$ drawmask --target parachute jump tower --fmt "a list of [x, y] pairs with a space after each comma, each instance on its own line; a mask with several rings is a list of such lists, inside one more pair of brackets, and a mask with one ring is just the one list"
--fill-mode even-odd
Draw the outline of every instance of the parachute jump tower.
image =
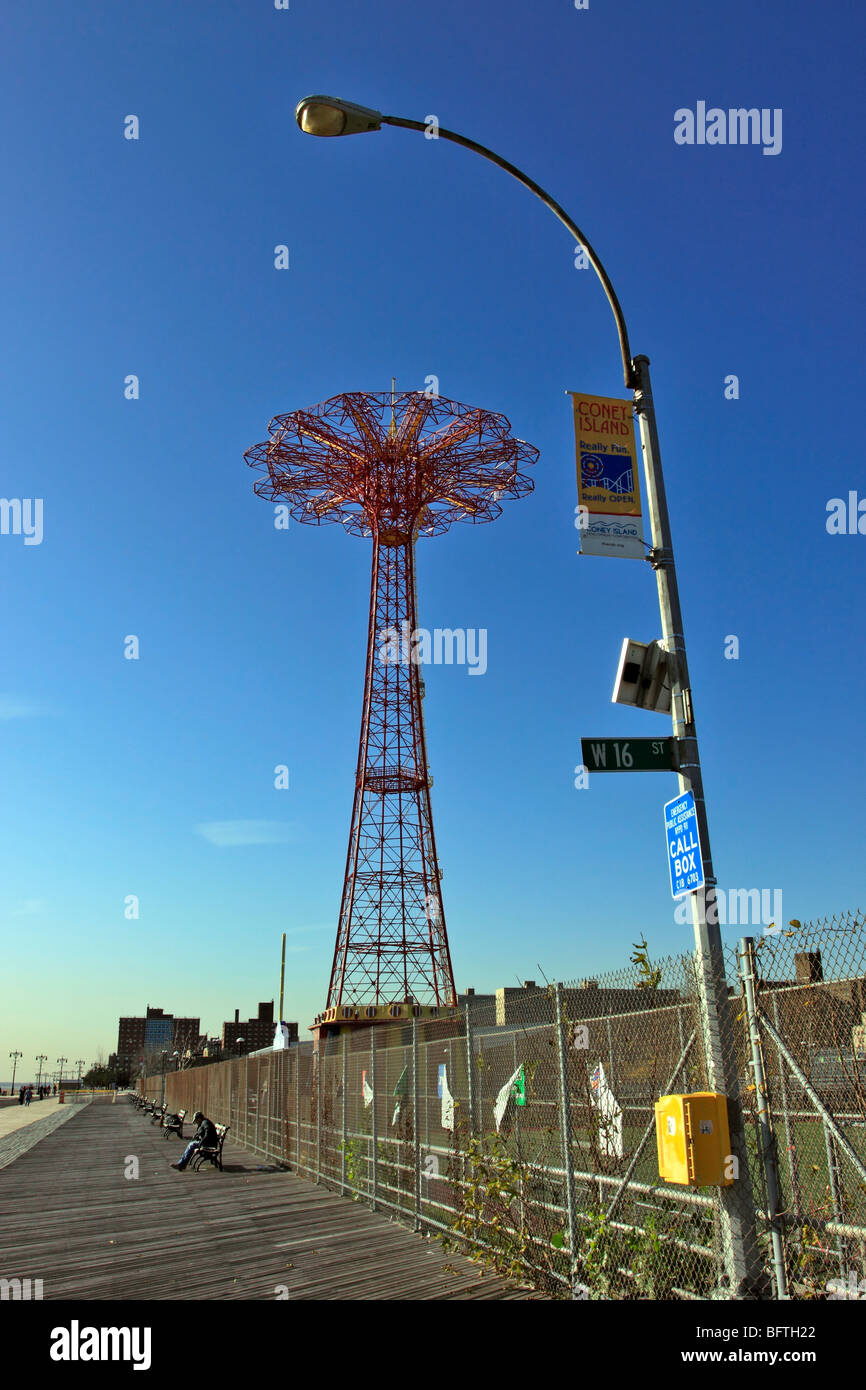
[[372, 567], [365, 682], [353, 810], [336, 943], [325, 1010], [314, 1022], [317, 1037], [349, 1026], [429, 1014], [456, 1003], [433, 826], [422, 707], [424, 687], [411, 637], [417, 630], [415, 539], [443, 534], [457, 520], [478, 524], [498, 518], [501, 499], [524, 497], [533, 483], [520, 469], [537, 461], [537, 449], [512, 437], [506, 417], [419, 392], [343, 393], [307, 410], [276, 416], [270, 423], [268, 440], [245, 451], [246, 463], [263, 474], [253, 486], [258, 496], [287, 504], [296, 521], [314, 525], [339, 522], [347, 533], [372, 539]]

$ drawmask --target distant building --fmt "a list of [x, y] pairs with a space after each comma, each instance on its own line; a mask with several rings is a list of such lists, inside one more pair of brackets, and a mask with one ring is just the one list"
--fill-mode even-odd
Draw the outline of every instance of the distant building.
[[477, 993], [474, 988], [468, 988], [462, 992], [458, 992], [457, 999], [457, 1006], [461, 1017], [465, 1016], [466, 1007], [469, 1006], [471, 1022], [473, 1027], [488, 1026], [496, 1023], [497, 996], [493, 993]]
[[182, 1053], [188, 1048], [196, 1048], [200, 1034], [200, 1019], [188, 1017], [176, 1018], [160, 1009], [148, 1006], [144, 1017], [120, 1017], [119, 1022], [117, 1053], [118, 1058], [128, 1058], [133, 1065], [142, 1057], [165, 1051], [170, 1053], [176, 1050]]
[[[566, 1017], [572, 1021], [621, 1015], [674, 1005], [682, 1000], [679, 991], [674, 989], [614, 988], [600, 988], [596, 980], [586, 979], [577, 987], [564, 987], [561, 995]], [[553, 993], [530, 980], [517, 987], [504, 987], [496, 991], [496, 1024], [501, 1027], [508, 1026], [552, 1023], [555, 1016]]]
[[[222, 1032], [222, 1046], [224, 1054], [232, 1055], [238, 1052], [245, 1054], [272, 1047], [275, 1032], [274, 1001], [258, 1003], [258, 1016], [242, 1022], [239, 1017], [239, 1010], [235, 1010], [234, 1020], [224, 1022]], [[298, 1041], [298, 1024], [289, 1022], [287, 1026], [291, 1043]], [[244, 1040], [239, 1046], [238, 1039]]]

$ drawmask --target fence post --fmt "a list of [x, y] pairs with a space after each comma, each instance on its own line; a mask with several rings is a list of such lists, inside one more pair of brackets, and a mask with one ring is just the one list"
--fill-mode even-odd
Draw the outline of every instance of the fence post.
[[378, 1145], [376, 1079], [376, 1030], [375, 1025], [370, 1028], [370, 1082], [372, 1094], [371, 1107], [372, 1178], [372, 1209], [377, 1210], [378, 1176]]
[[558, 981], [555, 986], [555, 1015], [559, 1077], [562, 1150], [565, 1179], [569, 1247], [569, 1281], [573, 1299], [575, 1298], [576, 1232], [577, 1225], [572, 1152], [572, 1131], [570, 1101], [570, 1091], [567, 1072], [567, 1047], [562, 1006], [562, 986]]
[[777, 1299], [784, 1300], [788, 1298], [787, 1276], [780, 1213], [779, 1184], [776, 1140], [773, 1125], [757, 1008], [754, 938], [745, 937], [740, 940], [739, 963], [745, 1001], [751, 1051], [751, 1064], [754, 1077], [759, 1134], [758, 1151], [765, 1177]]
[[346, 1196], [347, 1186], [347, 1144], [348, 1140], [347, 1121], [348, 1081], [347, 1054], [347, 1032], [344, 1030], [342, 1038], [342, 1111], [341, 1116], [342, 1138], [341, 1163], [341, 1193]]
[[418, 1018], [413, 1015], [412, 1024], [412, 1064], [413, 1086], [413, 1164], [414, 1168], [413, 1187], [414, 1229], [419, 1230], [421, 1226], [421, 1163], [420, 1158], [419, 1067]]
[[267, 1059], [267, 1076], [268, 1100], [265, 1124], [264, 1149], [264, 1155], [271, 1158], [270, 1147], [270, 1140], [272, 1097], [276, 1054], [271, 1053]]
[[[844, 1215], [840, 1193], [838, 1165], [838, 1156], [833, 1136], [826, 1122], [823, 1120], [822, 1126], [824, 1135], [830, 1192], [833, 1205], [835, 1222], [841, 1226], [844, 1222]], [[836, 1232], [836, 1243], [840, 1266], [840, 1273], [843, 1279], [847, 1277], [848, 1260], [846, 1243], [844, 1237]]]
[[262, 1063], [258, 1058], [256, 1064], [256, 1098], [254, 1151], [260, 1152], [260, 1122], [261, 1100], [261, 1077]]
[[[518, 1165], [522, 1168], [521, 1121], [521, 1107], [514, 1106], [514, 1131], [516, 1151]], [[525, 1202], [524, 1185], [521, 1177], [519, 1188], [519, 1200], [520, 1228], [522, 1234], [525, 1228]], [[512, 1064], [513, 1072], [516, 1072], [518, 1067], [516, 1034], [516, 1030], [512, 1035]]]
[[[282, 1162], [288, 1165], [290, 1153], [290, 1123], [289, 1116], [290, 1094], [290, 1078], [296, 1069], [291, 1059], [291, 1054], [287, 1047], [280, 1063], [280, 1149]], [[288, 1073], [285, 1077], [281, 1076], [284, 1070]]]
[[315, 1181], [319, 1185], [321, 1181], [321, 1152], [322, 1118], [323, 1077], [324, 1057], [326, 1042], [320, 1035], [317, 1041], [317, 1049], [314, 1055], [316, 1064], [316, 1174]]
[[612, 1029], [611, 1019], [609, 1014], [606, 1019], [606, 1026], [608, 1046], [608, 1056], [609, 1060], [608, 1077], [608, 1084], [612, 1090], [615, 1084], [613, 1062]]
[[[681, 1052], [683, 1051], [685, 1044], [685, 1037], [683, 1021], [683, 1005], [677, 1006], [677, 1016], [679, 1040]], [[688, 1072], [684, 1070], [683, 1075], [684, 1089], [687, 1093], [690, 1089], [688, 1082]]]
[[[790, 1123], [786, 1069], [781, 1057], [778, 1057], [783, 1122], [786, 1141], [786, 1148], [791, 1188], [791, 1202], [795, 1221], [798, 1226], [801, 1222], [800, 1186], [799, 1177], [799, 1157], [795, 1146]], [[774, 991], [772, 997], [775, 1028], [779, 1030], [779, 1013], [778, 1000]]]
[[465, 1027], [468, 1099], [469, 1117], [469, 1131], [470, 1137], [474, 1136], [476, 1129], [476, 1112], [475, 1073], [473, 1063], [473, 1037], [470, 1010], [470, 1004], [467, 1000], [465, 1007]]
[[301, 1172], [301, 1066], [302, 1056], [300, 1040], [297, 1045], [297, 1053], [295, 1069], [295, 1088], [296, 1146], [296, 1171]]

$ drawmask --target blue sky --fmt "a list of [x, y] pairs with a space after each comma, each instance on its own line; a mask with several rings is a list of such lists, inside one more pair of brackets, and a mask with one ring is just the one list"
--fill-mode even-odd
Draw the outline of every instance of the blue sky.
[[[397, 4], [245, 3], [44, 6], [7, 10], [3, 20], [2, 276], [5, 313], [0, 424], [3, 496], [44, 499], [43, 543], [0, 535], [3, 641], [0, 706], [2, 992], [0, 1051], [91, 1058], [115, 1045], [117, 1017], [152, 1004], [200, 1018], [209, 1032], [277, 992], [280, 932], [288, 932], [286, 1015], [306, 1025], [324, 1003], [344, 867], [362, 693], [369, 545], [329, 527], [278, 530], [241, 457], [274, 416], [349, 390], [418, 389], [435, 373], [442, 395], [500, 412], [540, 451], [533, 492], [488, 528], [461, 527], [418, 546], [420, 623], [488, 630], [488, 672], [429, 667], [425, 711], [446, 916], [458, 988], [490, 989], [539, 972], [564, 979], [623, 964], [641, 932], [655, 955], [691, 948], [691, 927], [677, 925], [666, 877], [662, 804], [677, 791], [672, 774], [601, 778], [574, 789], [581, 735], [663, 735], [666, 719], [609, 703], [621, 638], [659, 635], [655, 579], [647, 563], [576, 556], [574, 438], [567, 390], [624, 396], [614, 323], [593, 272], [576, 270], [568, 233], [514, 180], [462, 149], [401, 130], [326, 142], [302, 136], [292, 118], [299, 97], [323, 91], [465, 132], [525, 169], [570, 211], [604, 259], [628, 318], [633, 349], [651, 360], [719, 884], [783, 890], [786, 917], [806, 918], [862, 904], [864, 536], [827, 534], [827, 500], [866, 490], [855, 389], [862, 313], [862, 14], [854, 4], [601, 3]], [[783, 149], [675, 144], [674, 112], [697, 105], [782, 109]], [[229, 844], [196, 828], [226, 822], [267, 822], [266, 843]], [[123, 659], [126, 635], [139, 636], [140, 660]], [[123, 139], [126, 115], [140, 117], [140, 139]], [[291, 786], [275, 791], [273, 767], [285, 763]], [[276, 245], [289, 246], [290, 269], [274, 269]], [[123, 398], [129, 373], [140, 377], [140, 399]], [[723, 657], [728, 634], [740, 638], [739, 660]], [[739, 400], [724, 399], [729, 373], [739, 376]], [[129, 894], [141, 902], [137, 921], [123, 916]]]

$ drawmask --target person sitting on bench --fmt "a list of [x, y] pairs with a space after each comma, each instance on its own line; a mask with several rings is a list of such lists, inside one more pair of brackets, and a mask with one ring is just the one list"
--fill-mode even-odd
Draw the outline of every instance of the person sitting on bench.
[[196, 1152], [203, 1148], [217, 1147], [218, 1138], [214, 1123], [200, 1111], [196, 1111], [192, 1119], [198, 1126], [192, 1140], [187, 1146], [179, 1160], [170, 1165], [179, 1171], [183, 1171]]

